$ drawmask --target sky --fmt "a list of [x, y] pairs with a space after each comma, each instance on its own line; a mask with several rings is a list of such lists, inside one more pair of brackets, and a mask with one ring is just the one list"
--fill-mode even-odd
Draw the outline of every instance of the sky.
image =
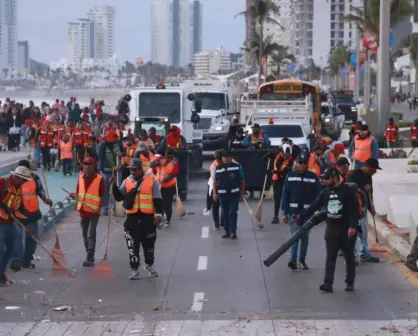
[[[103, 2], [96, 0], [18, 0], [18, 40], [28, 40], [30, 45], [30, 58], [47, 63], [67, 57], [67, 22], [86, 16], [88, 9], [96, 5], [107, 5], [114, 6], [116, 10], [115, 41], [115, 54], [119, 59], [134, 62], [137, 56], [143, 57], [146, 61], [150, 60], [151, 38], [151, 0], [107, 0]], [[244, 41], [245, 31], [244, 17], [234, 18], [236, 14], [244, 10], [245, 0], [201, 0], [203, 7], [203, 50], [208, 51], [222, 46], [232, 52], [238, 52]]]

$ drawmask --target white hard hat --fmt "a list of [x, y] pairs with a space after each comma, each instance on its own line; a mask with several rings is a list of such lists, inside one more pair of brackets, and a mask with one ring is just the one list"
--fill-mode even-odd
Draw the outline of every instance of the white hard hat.
[[13, 174], [13, 175], [26, 180], [32, 180], [31, 176], [32, 177], [30, 169], [29, 169], [26, 167], [22, 166], [18, 166], [11, 174]]

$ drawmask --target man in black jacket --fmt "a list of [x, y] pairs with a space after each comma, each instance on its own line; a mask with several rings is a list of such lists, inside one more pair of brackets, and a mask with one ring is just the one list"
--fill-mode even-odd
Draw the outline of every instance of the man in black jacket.
[[123, 181], [119, 189], [115, 184], [115, 177], [112, 177], [113, 188], [112, 192], [116, 201], [123, 201], [123, 205], [126, 210], [127, 216], [124, 224], [125, 236], [130, 257], [130, 265], [132, 270], [132, 274], [129, 280], [138, 280], [140, 277], [139, 268], [140, 262], [139, 255], [140, 247], [142, 244], [146, 266], [143, 268], [153, 277], [158, 277], [158, 273], [153, 269], [154, 259], [154, 249], [156, 238], [156, 227], [161, 223], [162, 215], [162, 197], [158, 183], [152, 173], [144, 174], [141, 160], [133, 158], [129, 166], [131, 175]]
[[340, 181], [340, 172], [334, 167], [329, 167], [324, 174], [328, 187], [323, 190], [313, 204], [294, 219], [302, 223], [323, 207], [327, 206], [327, 215], [325, 236], [326, 246], [326, 257], [325, 276], [324, 283], [318, 288], [324, 292], [333, 292], [333, 287], [335, 268], [339, 250], [343, 249], [346, 265], [346, 286], [345, 291], [350, 292], [354, 290], [355, 268], [355, 263], [354, 250], [358, 224], [358, 206], [355, 191], [352, 187]]

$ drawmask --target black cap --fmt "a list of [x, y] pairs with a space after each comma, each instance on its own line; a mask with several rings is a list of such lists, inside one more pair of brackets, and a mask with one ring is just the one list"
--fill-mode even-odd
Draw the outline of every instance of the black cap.
[[340, 157], [336, 162], [336, 166], [341, 167], [346, 165], [350, 165], [350, 164], [347, 158], [345, 157]]
[[223, 150], [222, 153], [222, 157], [232, 157], [232, 155], [231, 151], [227, 150]]
[[261, 128], [260, 124], [256, 123], [252, 126], [252, 128], [256, 128], [260, 129]]
[[299, 163], [306, 163], [308, 162], [308, 158], [307, 156], [303, 154], [299, 154], [296, 159], [296, 162]]
[[383, 170], [382, 169], [379, 165], [379, 163], [377, 159], [373, 158], [369, 158], [366, 162], [366, 166], [370, 168], [374, 168], [379, 170]]
[[285, 137], [284, 138], [283, 137], [281, 141], [284, 142], [289, 142], [289, 138]]
[[360, 126], [360, 130], [363, 131], [368, 131], [369, 129], [368, 125], [367, 124], [363, 124]]
[[333, 167], [329, 167], [324, 173], [323, 175], [325, 179], [328, 179], [332, 177], [340, 177], [341, 174], [340, 173], [337, 168]]

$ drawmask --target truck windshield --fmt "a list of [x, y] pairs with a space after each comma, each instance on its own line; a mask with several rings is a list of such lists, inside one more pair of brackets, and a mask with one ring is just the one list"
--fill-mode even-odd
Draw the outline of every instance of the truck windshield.
[[200, 99], [202, 103], [202, 109], [213, 110], [217, 110], [226, 109], [225, 98], [225, 94], [223, 93], [198, 92], [197, 92], [195, 94], [196, 98]]
[[176, 92], [165, 92], [161, 90], [161, 92], [141, 92], [139, 95], [139, 117], [165, 117], [169, 118], [171, 123], [179, 123], [181, 115], [180, 113], [181, 109], [181, 98], [180, 93]]
[[286, 137], [291, 138], [299, 138], [304, 137], [304, 135], [302, 129], [300, 125], [262, 125], [260, 130], [270, 138], [282, 138]]
[[347, 96], [345, 97], [337, 97], [335, 98], [336, 104], [354, 104], [354, 100], [352, 96]]

